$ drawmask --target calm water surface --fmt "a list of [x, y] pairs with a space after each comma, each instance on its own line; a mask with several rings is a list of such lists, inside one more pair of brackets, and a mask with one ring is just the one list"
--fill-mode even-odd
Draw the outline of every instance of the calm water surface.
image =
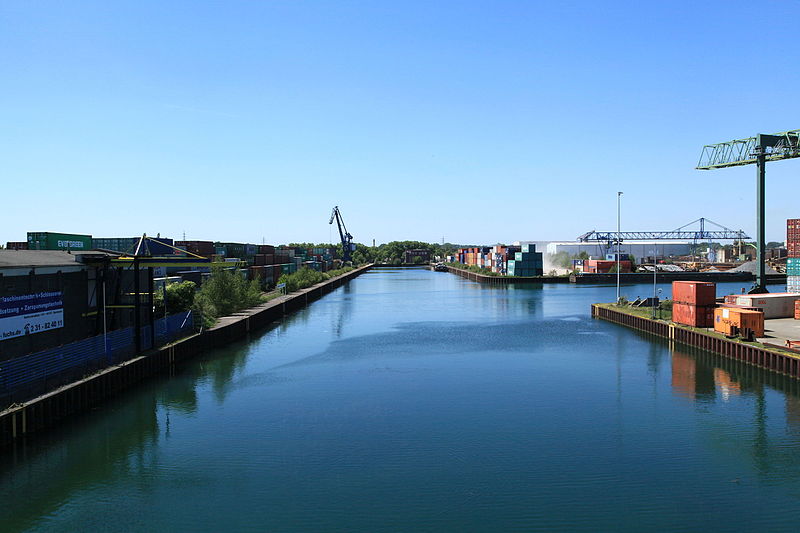
[[[448, 274], [417, 270], [379, 270], [367, 273], [258, 336], [192, 362], [174, 376], [155, 379], [55, 432], [6, 454], [0, 461], [0, 531], [702, 531], [797, 531], [800, 512], [800, 389], [798, 382], [739, 365], [700, 351], [692, 351], [589, 317], [589, 303], [614, 299], [615, 287], [561, 285], [485, 287]], [[652, 294], [652, 286], [630, 286], [622, 291], [630, 298]], [[739, 283], [726, 288], [739, 293]]]

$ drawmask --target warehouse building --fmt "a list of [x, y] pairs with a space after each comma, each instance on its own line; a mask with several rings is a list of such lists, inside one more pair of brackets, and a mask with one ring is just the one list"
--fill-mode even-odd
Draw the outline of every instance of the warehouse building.
[[[655, 256], [660, 257], [682, 256], [689, 255], [691, 243], [686, 241], [658, 240], [646, 241], [631, 240], [620, 243], [620, 253], [628, 254], [638, 259]], [[550, 242], [547, 246], [547, 254], [554, 255], [561, 252], [565, 252], [571, 256], [576, 256], [582, 252], [584, 252], [594, 259], [604, 259], [607, 254], [616, 252], [617, 248], [616, 244], [609, 247], [608, 242]]]
[[[0, 250], [0, 361], [59, 346], [103, 333], [104, 328], [109, 331], [130, 326], [134, 323], [133, 310], [125, 305], [134, 285], [133, 271], [108, 266], [111, 255], [100, 252], [69, 252], [53, 250]], [[143, 268], [139, 273], [141, 291], [149, 286], [149, 271]], [[103, 309], [102, 299], [105, 292], [109, 309], [105, 317], [99, 310]], [[146, 322], [146, 310], [141, 310], [141, 324]]]

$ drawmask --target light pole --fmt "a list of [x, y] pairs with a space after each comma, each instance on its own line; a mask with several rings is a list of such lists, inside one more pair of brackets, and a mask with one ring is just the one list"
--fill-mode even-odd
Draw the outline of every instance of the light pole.
[[655, 319], [656, 317], [656, 306], [658, 305], [656, 301], [657, 297], [657, 247], [654, 247], [653, 254], [653, 299], [652, 318]]
[[617, 238], [617, 252], [616, 256], [617, 276], [616, 301], [619, 306], [620, 298], [620, 240], [621, 242], [620, 230], [621, 199], [623, 192], [619, 191], [618, 196]]

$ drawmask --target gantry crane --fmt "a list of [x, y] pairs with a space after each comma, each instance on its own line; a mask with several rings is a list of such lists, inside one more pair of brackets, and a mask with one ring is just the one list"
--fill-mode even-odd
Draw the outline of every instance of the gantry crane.
[[347, 230], [344, 223], [338, 206], [335, 206], [330, 217], [329, 224], [333, 224], [334, 220], [336, 220], [343, 250], [343, 261], [346, 262], [351, 261], [351, 252], [355, 250], [355, 244], [352, 244], [352, 235]]
[[[610, 244], [627, 240], [661, 240], [665, 239], [686, 240], [692, 240], [696, 243], [706, 240], [740, 240], [750, 238], [741, 230], [733, 230], [720, 225], [706, 218], [701, 218], [671, 231], [644, 231], [622, 232], [601, 232], [594, 230], [577, 237], [579, 242], [601, 242], [606, 241]], [[699, 222], [699, 231], [685, 229], [689, 226]], [[705, 226], [707, 222], [719, 229], [709, 231]]]
[[753, 137], [704, 146], [696, 170], [707, 170], [752, 164], [757, 164], [757, 183], [756, 192], [757, 214], [757, 279], [750, 293], [766, 293], [765, 238], [765, 162], [800, 157], [800, 129], [768, 135], [760, 134]]

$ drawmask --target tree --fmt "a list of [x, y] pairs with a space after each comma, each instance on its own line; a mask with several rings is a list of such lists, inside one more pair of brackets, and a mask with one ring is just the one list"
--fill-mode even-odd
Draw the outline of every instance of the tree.
[[199, 313], [205, 326], [209, 327], [215, 323], [217, 318], [229, 315], [239, 310], [257, 305], [263, 301], [258, 280], [247, 281], [237, 269], [227, 269], [221, 266], [213, 267], [211, 277], [202, 286], [195, 296], [193, 309]]
[[172, 314], [187, 311], [193, 307], [196, 290], [196, 284], [191, 281], [185, 281], [178, 283], [172, 283], [167, 285], [165, 290], [156, 291], [154, 295], [154, 303], [156, 315], [164, 315], [164, 293], [166, 292], [167, 309], [166, 310], [167, 314]]

